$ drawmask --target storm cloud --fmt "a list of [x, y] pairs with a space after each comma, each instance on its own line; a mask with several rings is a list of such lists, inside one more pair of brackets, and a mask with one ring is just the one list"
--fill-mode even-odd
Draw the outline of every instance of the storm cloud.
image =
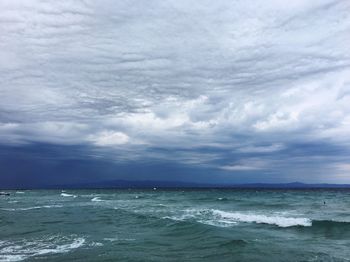
[[[38, 162], [45, 161], [45, 149], [41, 154], [33, 148], [56, 148], [51, 157], [64, 163], [73, 159], [84, 161], [108, 161], [108, 179], [125, 177], [125, 166], [133, 166], [134, 179], [153, 179], [201, 181], [288, 181], [350, 183], [350, 2], [346, 0], [279, 1], [275, 0], [241, 1], [187, 1], [140, 1], [124, 0], [78, 1], [0, 0], [0, 142], [2, 162], [7, 163], [1, 173], [12, 178], [7, 151], [16, 150], [10, 163], [15, 163], [18, 152], [23, 152]], [[100, 162], [96, 177], [104, 178], [104, 167]], [[61, 154], [62, 148], [70, 148], [71, 153]]]

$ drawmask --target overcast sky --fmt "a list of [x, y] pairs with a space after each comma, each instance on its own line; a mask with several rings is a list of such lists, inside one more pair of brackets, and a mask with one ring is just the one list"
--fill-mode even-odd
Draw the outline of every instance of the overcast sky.
[[290, 1], [268, 0], [195, 0], [153, 0], [148, 1], [102, 0], [66, 1], [0, 0], [0, 182], [4, 184], [36, 184], [69, 183], [118, 179], [165, 180], [226, 183], [265, 182], [311, 182], [350, 183], [350, 0], [296, 0]]

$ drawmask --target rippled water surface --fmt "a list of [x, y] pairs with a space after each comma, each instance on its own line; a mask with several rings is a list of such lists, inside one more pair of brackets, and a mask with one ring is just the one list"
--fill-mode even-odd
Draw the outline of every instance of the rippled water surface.
[[10, 196], [0, 196], [0, 261], [42, 260], [47, 261], [219, 261], [348, 261], [350, 257], [350, 191], [346, 190], [155, 190], [91, 190], [41, 191], [12, 191]]

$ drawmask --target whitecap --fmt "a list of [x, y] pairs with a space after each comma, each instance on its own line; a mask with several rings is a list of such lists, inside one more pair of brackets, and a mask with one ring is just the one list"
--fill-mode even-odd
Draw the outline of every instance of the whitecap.
[[239, 223], [235, 221], [219, 220], [221, 219], [216, 220], [212, 219], [214, 220], [198, 220], [198, 222], [204, 224], [213, 226], [222, 227], [229, 227], [233, 225]]
[[114, 238], [104, 238], [103, 240], [112, 242], [117, 241], [120, 239], [116, 237]]
[[92, 243], [88, 245], [91, 247], [99, 247], [103, 246], [103, 244], [99, 242], [92, 242]]
[[250, 214], [252, 213], [247, 214], [238, 212], [229, 212], [217, 210], [212, 210], [214, 216], [218, 217], [223, 222], [241, 222], [250, 223], [267, 224], [276, 225], [280, 227], [303, 226], [312, 226], [312, 220], [308, 218], [298, 217], [271, 216], [260, 214]]
[[136, 239], [131, 238], [127, 238], [121, 239], [117, 237], [113, 237], [115, 238], [104, 238], [103, 240], [112, 242], [119, 241], [135, 241]]
[[252, 213], [230, 212], [212, 209], [197, 210], [195, 209], [186, 209], [182, 214], [178, 214], [174, 216], [166, 216], [162, 219], [171, 219], [177, 221], [190, 220], [194, 220], [200, 223], [216, 226], [226, 227], [234, 224], [241, 223], [247, 223], [266, 224], [275, 225], [280, 227], [303, 226], [312, 226], [312, 220], [308, 218], [300, 217], [290, 217], [275, 215], [268, 215]]
[[73, 242], [69, 244], [57, 245], [56, 247], [50, 248], [45, 248], [37, 251], [36, 254], [37, 255], [41, 255], [53, 253], [66, 253], [73, 249], [76, 249], [80, 247], [85, 243], [85, 239], [83, 238], [78, 238], [73, 240]]
[[25, 260], [27, 257], [24, 255], [4, 255], [0, 254], [0, 261], [12, 262]]
[[66, 197], [71, 197], [75, 198], [78, 196], [74, 195], [65, 193], [61, 193], [61, 196]]
[[16, 243], [6, 242], [4, 246], [0, 247], [0, 261], [21, 261], [33, 257], [43, 255], [63, 253], [66, 253], [74, 249], [76, 249], [84, 245], [86, 239], [82, 238], [78, 238], [74, 239], [71, 243], [58, 245], [52, 243], [58, 239], [54, 237], [46, 239], [35, 241], [24, 241], [20, 243]]
[[90, 200], [93, 202], [98, 202], [105, 201], [103, 200], [98, 197], [95, 197]]
[[217, 199], [217, 200], [221, 201], [225, 201], [229, 200], [225, 197], [220, 197], [218, 198]]
[[3, 208], [0, 210], [9, 211], [23, 211], [39, 209], [46, 208], [59, 208], [64, 206], [60, 205], [45, 205], [43, 206], [36, 206], [30, 207], [14, 208]]

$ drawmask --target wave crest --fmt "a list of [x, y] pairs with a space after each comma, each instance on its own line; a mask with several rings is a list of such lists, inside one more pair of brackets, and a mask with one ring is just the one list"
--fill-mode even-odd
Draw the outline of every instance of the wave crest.
[[190, 220], [194, 220], [200, 223], [216, 226], [225, 227], [231, 226], [238, 223], [249, 223], [264, 224], [275, 225], [279, 227], [283, 227], [302, 226], [307, 227], [312, 226], [312, 220], [308, 218], [300, 217], [288, 217], [276, 215], [272, 216], [261, 214], [234, 212], [223, 211], [214, 209], [206, 209], [204, 210], [185, 210], [185, 212], [179, 216], [165, 217], [162, 218], [166, 218], [179, 221]]
[[23, 211], [39, 209], [48, 208], [60, 208], [64, 206], [61, 205], [45, 205], [41, 206], [26, 207], [18, 208], [3, 208], [0, 210], [9, 211]]
[[[50, 254], [67, 253], [74, 249], [77, 249], [85, 244], [85, 238], [77, 238], [69, 240], [65, 238], [61, 239], [55, 236], [49, 238], [36, 241], [30, 241], [10, 242], [4, 241], [0, 243], [0, 261], [21, 261], [32, 257], [46, 255]], [[63, 241], [67, 243], [56, 243]]]
[[75, 198], [78, 196], [74, 195], [65, 193], [61, 193], [61, 196], [64, 197], [71, 197]]
[[105, 201], [99, 198], [101, 197], [95, 197], [90, 200], [93, 202], [100, 202]]
[[308, 218], [303, 218], [276, 216], [269, 216], [258, 214], [245, 214], [237, 212], [228, 212], [217, 210], [212, 210], [213, 215], [219, 217], [221, 221], [226, 220], [229, 222], [241, 222], [250, 223], [267, 224], [276, 225], [280, 227], [303, 226], [312, 226], [312, 220]]

